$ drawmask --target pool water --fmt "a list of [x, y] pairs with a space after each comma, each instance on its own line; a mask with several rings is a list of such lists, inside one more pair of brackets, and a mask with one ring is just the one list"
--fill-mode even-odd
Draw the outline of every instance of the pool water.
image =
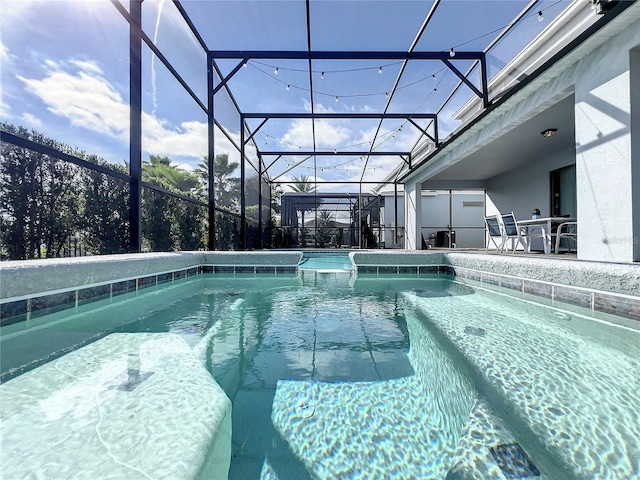
[[305, 252], [298, 266], [300, 270], [311, 270], [328, 272], [353, 271], [353, 265], [349, 257], [347, 252], [335, 253], [327, 253]]
[[[231, 312], [218, 323], [208, 354], [212, 373], [233, 402], [234, 448], [230, 479], [268, 478], [289, 479], [320, 478], [444, 478], [462, 429], [476, 398], [475, 389], [460, 367], [451, 361], [415, 316], [405, 316], [405, 300], [394, 279], [349, 285], [349, 274], [303, 274], [300, 285], [248, 292], [237, 282], [238, 298], [232, 303]], [[447, 281], [427, 281], [430, 291], [449, 295], [460, 287]], [[404, 281], [402, 289], [425, 287], [425, 280]]]
[[[68, 353], [111, 334], [175, 334], [205, 365], [232, 402], [232, 456], [229, 479], [425, 478], [454, 480], [464, 478], [640, 478], [640, 333], [635, 329], [597, 321], [578, 311], [568, 311], [506, 296], [445, 278], [389, 275], [353, 275], [305, 269], [300, 275], [204, 275], [166, 285], [79, 308], [71, 314], [63, 312], [2, 328], [0, 356], [3, 382], [67, 357]], [[27, 425], [24, 438], [32, 434]]]

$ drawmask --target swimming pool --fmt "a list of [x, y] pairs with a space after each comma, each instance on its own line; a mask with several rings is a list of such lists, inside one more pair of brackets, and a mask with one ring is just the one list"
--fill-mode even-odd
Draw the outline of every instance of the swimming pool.
[[[640, 411], [639, 344], [638, 330], [600, 322], [583, 315], [506, 296], [451, 280], [449, 275], [357, 275], [304, 271], [299, 275], [200, 275], [86, 306], [2, 328], [3, 411], [13, 383], [48, 367], [47, 374], [73, 368], [73, 354], [80, 363], [91, 359], [91, 348], [127, 343], [149, 338], [150, 351], [169, 350], [176, 366], [189, 361], [188, 352], [205, 365], [233, 403], [230, 478], [466, 478], [472, 471], [478, 478], [631, 478], [640, 471], [640, 433], [635, 412]], [[42, 422], [21, 410], [19, 423], [5, 411], [3, 415], [3, 443], [43, 432]], [[1, 465], [25, 465], [36, 471], [54, 467], [37, 464], [32, 442], [25, 441], [22, 462], [15, 444]], [[172, 411], [160, 416], [183, 436], [193, 437], [192, 411]], [[116, 383], [106, 374], [96, 395], [105, 410], [116, 385], [133, 385], [125, 378]], [[56, 406], [55, 415], [62, 421], [76, 409], [70, 402]], [[213, 394], [213, 386], [193, 380], [194, 395]], [[128, 368], [139, 373], [138, 382], [150, 381], [161, 374], [158, 360], [155, 373], [144, 380], [145, 368]], [[169, 381], [185, 381], [193, 371], [178, 369]], [[53, 395], [39, 400], [54, 405]], [[126, 431], [120, 441], [126, 445]]]

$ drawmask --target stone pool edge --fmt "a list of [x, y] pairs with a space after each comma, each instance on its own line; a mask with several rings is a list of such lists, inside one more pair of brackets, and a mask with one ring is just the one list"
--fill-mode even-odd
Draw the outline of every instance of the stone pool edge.
[[[0, 326], [8, 325], [53, 312], [203, 273], [250, 274], [297, 274], [302, 251], [220, 252], [189, 252], [148, 253], [4, 262], [0, 263]], [[406, 274], [447, 275], [488, 287], [508, 291], [516, 295], [537, 297], [544, 301], [556, 302], [587, 309], [594, 313], [611, 314], [640, 321], [640, 265], [607, 263], [549, 258], [522, 257], [459, 252], [367, 251], [351, 251], [349, 255], [357, 274]]]

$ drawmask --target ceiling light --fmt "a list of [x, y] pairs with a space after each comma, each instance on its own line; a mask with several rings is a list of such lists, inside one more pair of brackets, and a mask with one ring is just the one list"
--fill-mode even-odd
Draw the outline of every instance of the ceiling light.
[[555, 128], [549, 128], [551, 129], [547, 129], [541, 132], [541, 135], [546, 138], [548, 138], [554, 135], [557, 131], [557, 129]]

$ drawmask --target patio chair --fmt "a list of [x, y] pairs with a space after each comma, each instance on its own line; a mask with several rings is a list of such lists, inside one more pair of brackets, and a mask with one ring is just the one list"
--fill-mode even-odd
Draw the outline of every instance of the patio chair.
[[[544, 238], [542, 228], [537, 226], [528, 228], [527, 233], [523, 233], [523, 228], [519, 227], [513, 211], [507, 214], [501, 214], [502, 222], [504, 229], [504, 237], [505, 247], [507, 242], [510, 238], [513, 243], [513, 248], [512, 253], [515, 253], [519, 242], [522, 246], [527, 253], [530, 247], [530, 242], [532, 238]], [[536, 229], [540, 230], [540, 234], [533, 234], [532, 231]]]
[[[504, 237], [504, 233], [497, 215], [493, 215], [491, 216], [485, 216], [484, 218], [487, 229], [489, 236], [489, 240], [495, 245], [498, 252], [502, 252], [506, 241]], [[487, 252], [490, 245], [489, 241], [487, 241], [486, 250]], [[497, 244], [496, 238], [500, 238], [500, 245]]]
[[567, 245], [568, 251], [571, 252], [570, 241], [576, 242], [576, 250], [577, 248], [577, 222], [567, 222], [559, 224], [555, 233], [556, 238], [555, 245], [555, 253], [558, 254], [560, 250], [560, 243], [562, 238], [566, 238], [568, 240]]

